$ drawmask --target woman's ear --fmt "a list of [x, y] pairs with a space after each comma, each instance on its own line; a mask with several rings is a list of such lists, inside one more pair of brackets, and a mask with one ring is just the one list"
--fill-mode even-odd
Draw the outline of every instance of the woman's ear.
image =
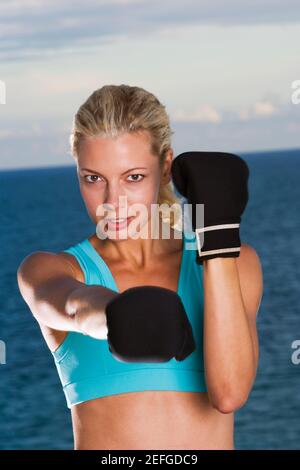
[[166, 185], [167, 184], [171, 181], [171, 167], [174, 153], [172, 148], [170, 148], [167, 152], [166, 157], [163, 164], [162, 181], [162, 183]]

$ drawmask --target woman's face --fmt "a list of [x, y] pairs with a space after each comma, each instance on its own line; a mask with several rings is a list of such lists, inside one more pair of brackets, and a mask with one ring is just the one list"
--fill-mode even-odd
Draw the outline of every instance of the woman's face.
[[[118, 237], [121, 232], [137, 225], [131, 221], [138, 218], [143, 225], [149, 221], [151, 216], [151, 204], [157, 204], [160, 185], [170, 182], [170, 166], [172, 161], [173, 151], [170, 149], [162, 169], [159, 164], [159, 158], [150, 152], [150, 139], [147, 131], [132, 133], [126, 133], [115, 139], [103, 137], [86, 138], [81, 142], [78, 156], [77, 169], [81, 193], [90, 217], [95, 224], [99, 224], [106, 229], [107, 236]], [[133, 210], [133, 204], [143, 204], [143, 215]], [[117, 222], [116, 219], [124, 219], [128, 220]], [[138, 230], [142, 229], [140, 224]]]

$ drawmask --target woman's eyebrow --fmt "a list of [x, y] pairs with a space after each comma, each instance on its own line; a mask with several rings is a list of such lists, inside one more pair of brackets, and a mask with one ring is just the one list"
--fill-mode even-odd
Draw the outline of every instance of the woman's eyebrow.
[[[87, 171], [91, 173], [96, 174], [100, 176], [103, 176], [100, 173], [94, 170], [86, 168], [82, 168], [82, 169], [79, 170], [82, 171]], [[122, 173], [122, 175], [134, 170], [139, 169], [148, 169], [145, 167], [136, 167], [129, 169]]]

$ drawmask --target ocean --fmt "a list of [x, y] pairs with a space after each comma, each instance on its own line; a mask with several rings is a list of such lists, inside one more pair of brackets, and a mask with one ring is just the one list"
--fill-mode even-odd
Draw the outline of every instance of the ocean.
[[[89, 218], [79, 190], [75, 166], [0, 171], [1, 226], [0, 241], [2, 248], [0, 252], [0, 339], [6, 347], [6, 364], [0, 364], [0, 449], [73, 449], [73, 442], [71, 420], [51, 353], [46, 346], [38, 325], [18, 291], [16, 271], [23, 258], [33, 251], [61, 251], [94, 233], [94, 225]], [[241, 240], [255, 248], [261, 260], [264, 278], [264, 292], [257, 319], [260, 350], [259, 365], [255, 383], [246, 404], [235, 413], [235, 449], [300, 449], [300, 365], [292, 362], [292, 343], [300, 338], [300, 149], [238, 154], [247, 161], [250, 170], [249, 189], [249, 202], [242, 218], [241, 231]]]

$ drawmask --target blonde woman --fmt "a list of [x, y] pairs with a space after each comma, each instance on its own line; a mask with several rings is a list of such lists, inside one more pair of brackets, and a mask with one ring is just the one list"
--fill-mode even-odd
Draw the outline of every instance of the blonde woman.
[[[72, 418], [75, 449], [234, 449], [234, 412], [245, 404], [255, 380], [258, 361], [256, 318], [262, 295], [262, 274], [259, 258], [254, 248], [239, 241], [239, 221], [246, 204], [246, 186], [247, 172], [238, 157], [216, 154], [214, 164], [199, 152], [183, 154], [176, 160], [171, 147], [171, 128], [165, 108], [155, 96], [142, 88], [124, 85], [109, 85], [94, 91], [75, 114], [70, 143], [76, 164], [81, 193], [89, 215], [95, 224], [95, 233], [59, 253], [37, 252], [29, 254], [22, 262], [18, 270], [18, 283], [22, 295], [39, 324], [46, 342], [53, 356]], [[174, 210], [181, 201], [173, 192], [172, 180], [178, 191], [195, 208], [204, 196], [208, 209], [203, 220], [208, 232], [205, 249], [200, 247], [201, 231], [193, 215], [193, 230], [188, 234], [184, 229], [182, 214]], [[145, 209], [137, 213], [136, 206]]]

